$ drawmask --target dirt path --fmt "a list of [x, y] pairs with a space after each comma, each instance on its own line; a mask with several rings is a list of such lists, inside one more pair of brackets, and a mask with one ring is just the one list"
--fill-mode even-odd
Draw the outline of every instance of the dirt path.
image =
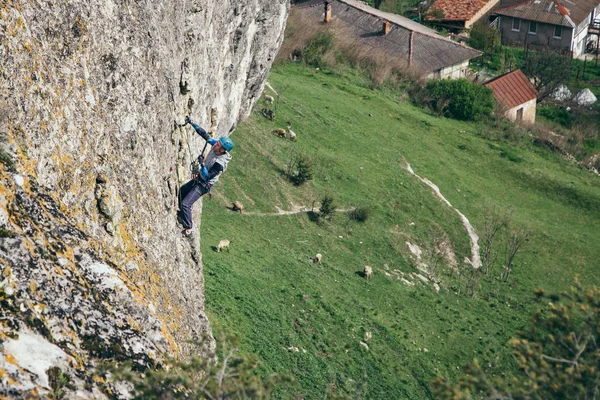
[[414, 172], [411, 166], [407, 163], [406, 167], [409, 172], [431, 188], [439, 199], [440, 199], [458, 213], [468, 233], [471, 244], [471, 259], [464, 259], [475, 268], [481, 268], [481, 263], [479, 249], [479, 243], [478, 245], [479, 238], [474, 229], [465, 215], [451, 205], [451, 204], [441, 193], [438, 187], [426, 178], [422, 178]]
[[[243, 215], [264, 216], [273, 216], [292, 215], [300, 213], [304, 213], [313, 212], [317, 213], [321, 210], [317, 207], [311, 208], [300, 206], [292, 205], [292, 210], [283, 210], [276, 206], [277, 212], [273, 213], [249, 212], [244, 212]], [[353, 209], [336, 209], [335, 212], [347, 212]]]

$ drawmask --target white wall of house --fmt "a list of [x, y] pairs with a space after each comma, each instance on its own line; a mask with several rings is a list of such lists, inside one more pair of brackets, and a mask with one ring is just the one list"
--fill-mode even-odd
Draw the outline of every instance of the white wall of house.
[[584, 53], [588, 38], [588, 31], [589, 25], [591, 21], [591, 13], [574, 31], [574, 37], [572, 43], [572, 49], [574, 57], [578, 57]]
[[[511, 109], [505, 112], [505, 116], [509, 119], [514, 122], [521, 122], [527, 124], [535, 124], [536, 108], [537, 99], [534, 99], [529, 101]], [[521, 121], [516, 120], [521, 119]]]
[[464, 62], [450, 66], [434, 72], [426, 77], [429, 79], [455, 79], [466, 78], [468, 71], [468, 67], [469, 61], [465, 60]]

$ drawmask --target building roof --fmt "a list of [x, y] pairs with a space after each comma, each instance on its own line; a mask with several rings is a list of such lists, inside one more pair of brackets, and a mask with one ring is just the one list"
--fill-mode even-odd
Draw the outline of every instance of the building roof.
[[573, 28], [577, 26], [587, 18], [594, 8], [600, 5], [600, 0], [528, 0], [516, 5], [499, 9], [495, 11], [496, 14], [529, 20], [564, 26]]
[[[443, 12], [443, 20], [448, 21], [469, 21], [478, 14], [481, 10], [487, 6], [489, 2], [496, 2], [500, 0], [436, 0], [431, 9], [433, 11], [438, 10]], [[431, 14], [428, 19], [432, 18]]]
[[538, 93], [528, 79], [521, 70], [517, 69], [508, 73], [495, 78], [487, 82], [485, 86], [493, 90], [494, 96], [498, 102], [505, 107], [511, 109], [517, 106], [525, 103], [538, 97]]
[[[453, 65], [459, 64], [482, 54], [481, 52], [442, 36], [435, 31], [416, 22], [399, 15], [381, 11], [355, 0], [337, 0], [332, 3], [332, 17], [334, 21], [340, 21], [362, 41], [367, 46], [384, 50], [392, 56], [399, 56], [408, 61], [410, 53], [411, 61], [410, 65], [426, 73], [431, 73]], [[312, 13], [315, 20], [322, 20], [323, 9], [319, 7], [310, 7], [302, 11]], [[390, 32], [385, 36], [381, 34], [383, 21], [390, 21]], [[325, 1], [321, 0], [321, 4]]]

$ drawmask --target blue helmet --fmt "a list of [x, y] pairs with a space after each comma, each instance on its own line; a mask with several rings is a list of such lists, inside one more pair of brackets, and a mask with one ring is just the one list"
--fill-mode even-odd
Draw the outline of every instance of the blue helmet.
[[221, 137], [219, 140], [223, 148], [228, 152], [232, 150], [234, 146], [233, 141], [228, 137]]

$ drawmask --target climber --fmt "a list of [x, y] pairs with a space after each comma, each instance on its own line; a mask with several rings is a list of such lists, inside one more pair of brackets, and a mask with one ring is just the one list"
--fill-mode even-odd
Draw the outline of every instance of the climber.
[[234, 146], [232, 140], [227, 137], [223, 137], [217, 140], [211, 138], [205, 130], [191, 120], [190, 116], [185, 116], [185, 122], [191, 124], [198, 134], [213, 147], [206, 157], [206, 160], [202, 153], [198, 158], [200, 165], [200, 170], [197, 176], [193, 176], [191, 180], [182, 186], [180, 190], [180, 210], [178, 218], [184, 227], [184, 235], [189, 236], [192, 232], [192, 205], [205, 194], [209, 192], [220, 177], [221, 173], [225, 171], [229, 162], [232, 158], [230, 152]]

